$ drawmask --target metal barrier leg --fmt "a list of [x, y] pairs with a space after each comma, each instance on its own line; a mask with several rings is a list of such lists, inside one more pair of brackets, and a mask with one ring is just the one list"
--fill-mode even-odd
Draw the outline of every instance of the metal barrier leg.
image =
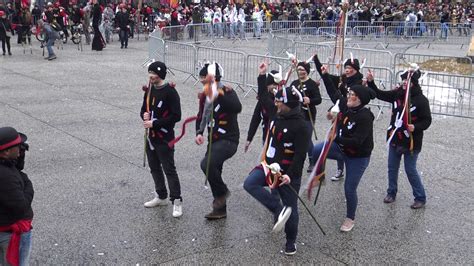
[[195, 81], [194, 85], [199, 81], [193, 74], [189, 74], [189, 76], [182, 82], [185, 83], [186, 83], [187, 80], [192, 77], [192, 78], [196, 80], [196, 83]]
[[258, 92], [255, 90], [256, 89], [252, 87], [248, 90], [247, 90], [243, 97], [245, 97], [243, 98], [247, 97], [250, 92], [253, 91], [256, 93]]

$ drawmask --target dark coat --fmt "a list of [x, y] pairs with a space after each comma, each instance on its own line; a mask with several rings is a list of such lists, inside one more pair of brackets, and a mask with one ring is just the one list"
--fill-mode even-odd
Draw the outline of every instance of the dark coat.
[[[415, 84], [410, 90], [410, 110], [412, 122], [415, 128], [413, 135], [413, 151], [421, 151], [423, 139], [423, 131], [430, 127], [432, 120], [430, 108], [428, 100], [423, 94], [420, 86]], [[402, 112], [404, 105], [405, 91], [401, 88], [389, 91], [383, 91], [378, 89], [374, 82], [368, 82], [368, 86], [376, 92], [376, 97], [381, 100], [392, 103], [392, 113], [390, 121], [390, 126], [387, 131], [387, 141], [395, 127], [395, 123], [396, 119]], [[400, 147], [406, 150], [409, 148], [409, 138], [407, 138], [408, 132], [405, 125], [402, 125], [397, 131], [390, 144], [395, 147]]]
[[[166, 83], [158, 89], [152, 86], [149, 99], [149, 105], [151, 118], [154, 122], [149, 134], [150, 140], [162, 144], [166, 144], [175, 138], [174, 129], [175, 124], [181, 120], [181, 115], [180, 98], [175, 88]], [[143, 120], [143, 115], [147, 110], [148, 90], [144, 95], [143, 103], [140, 114]]]
[[31, 205], [34, 194], [33, 186], [27, 175], [19, 171], [16, 167], [16, 161], [10, 161], [0, 160], [0, 226], [5, 226], [10, 225], [22, 219], [33, 219], [33, 213]]
[[339, 99], [339, 106], [340, 110], [336, 137], [335, 141], [344, 153], [349, 157], [370, 157], [372, 151], [374, 146], [373, 137], [373, 124], [374, 116], [370, 109], [363, 106], [360, 106], [356, 108], [349, 108], [347, 105], [347, 98], [342, 95], [339, 90], [335, 89], [331, 80], [328, 74], [323, 74], [322, 77], [328, 94], [334, 103]]

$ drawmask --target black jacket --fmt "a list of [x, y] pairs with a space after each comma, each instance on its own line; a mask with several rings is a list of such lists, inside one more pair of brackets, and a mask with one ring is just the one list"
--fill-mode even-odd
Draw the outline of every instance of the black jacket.
[[31, 205], [34, 194], [33, 186], [27, 175], [19, 171], [16, 167], [16, 161], [10, 161], [0, 160], [0, 226], [5, 226], [10, 225], [22, 219], [33, 219], [33, 213]]
[[349, 157], [368, 157], [370, 156], [374, 146], [373, 137], [373, 124], [374, 116], [370, 109], [363, 106], [360, 106], [356, 108], [348, 108], [347, 103], [347, 98], [342, 95], [339, 90], [336, 90], [327, 73], [322, 76], [328, 94], [334, 103], [339, 99], [339, 106], [340, 110], [337, 131], [337, 135], [335, 141], [344, 153]]
[[[300, 81], [298, 80], [293, 81], [290, 86], [295, 86], [299, 90], [303, 97], [306, 97], [310, 98], [309, 108], [310, 112], [308, 112], [308, 106], [301, 104], [302, 113], [305, 119], [314, 122], [315, 120], [317, 110], [315, 106], [321, 104], [322, 100], [318, 84], [312, 79], [308, 79], [307, 81], [300, 83]], [[311, 112], [311, 120], [309, 114]]]
[[[151, 119], [154, 121], [153, 126], [150, 130], [149, 135], [151, 141], [157, 142], [160, 144], [165, 144], [174, 139], [174, 127], [177, 122], [181, 120], [181, 114], [180, 99], [176, 89], [172, 87], [167, 83], [158, 88], [152, 86], [149, 101], [149, 110], [151, 114]], [[143, 103], [140, 114], [141, 118], [143, 119], [143, 115], [147, 110], [147, 106], [148, 92], [145, 91]]]
[[275, 116], [276, 112], [276, 107], [274, 103], [274, 95], [268, 92], [266, 85], [266, 75], [259, 75], [257, 79], [258, 85], [258, 90], [257, 95], [258, 101], [255, 107], [252, 117], [248, 133], [247, 141], [252, 141], [258, 127], [261, 121], [263, 133], [263, 139], [265, 139], [266, 134], [269, 124]]
[[[410, 110], [412, 122], [415, 128], [413, 134], [413, 151], [421, 151], [423, 138], [423, 131], [429, 128], [432, 120], [430, 108], [428, 100], [423, 94], [419, 85], [414, 85], [410, 90]], [[376, 97], [381, 100], [392, 103], [392, 113], [390, 122], [390, 126], [387, 131], [387, 141], [395, 127], [395, 121], [397, 117], [401, 115], [404, 105], [405, 91], [401, 88], [395, 90], [387, 91], [379, 90], [373, 81], [368, 83], [368, 86], [376, 92]], [[409, 135], [405, 125], [402, 125], [397, 131], [391, 142], [391, 146], [399, 146], [408, 149], [410, 144], [407, 135]]]
[[122, 30], [127, 30], [127, 26], [129, 25], [129, 15], [127, 12], [123, 13], [122, 11], [118, 11], [115, 17], [115, 21], [116, 27], [118, 27]]
[[[332, 82], [334, 87], [336, 87], [340, 90], [341, 96], [346, 97], [348, 90], [348, 88], [354, 85], [361, 85], [362, 83], [363, 75], [359, 72], [353, 76], [348, 78], [344, 74], [341, 76], [334, 75], [328, 74], [330, 79]], [[322, 65], [317, 55], [313, 58], [317, 70], [322, 78], [322, 74], [321, 69]]]
[[[242, 106], [238, 97], [234, 90], [224, 86], [223, 88], [219, 89], [219, 94], [218, 98], [214, 100], [213, 105], [213, 122], [210, 124], [213, 125], [212, 136], [208, 137], [212, 137], [212, 141], [215, 142], [221, 140], [226, 140], [234, 142], [239, 144], [239, 139], [240, 135], [237, 117], [242, 110]], [[199, 117], [197, 121], [196, 120], [196, 125], [200, 125], [202, 117]], [[210, 128], [208, 124], [208, 132]]]
[[9, 32], [9, 36], [13, 35], [12, 34], [11, 24], [9, 20], [8, 19], [4, 19], [0, 17], [0, 40], [6, 40], [7, 33], [5, 32]]
[[302, 175], [302, 170], [306, 156], [309, 138], [309, 134], [306, 128], [306, 123], [301, 113], [301, 109], [298, 107], [292, 109], [289, 113], [282, 115], [277, 114], [271, 123], [269, 133], [267, 146], [265, 152], [265, 162], [269, 165], [275, 162], [279, 164], [283, 174], [287, 174], [292, 180], [296, 178], [300, 179]]

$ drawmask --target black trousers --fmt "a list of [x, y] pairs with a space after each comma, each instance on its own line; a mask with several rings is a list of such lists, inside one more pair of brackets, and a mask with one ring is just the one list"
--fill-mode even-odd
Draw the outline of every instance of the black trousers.
[[6, 45], [9, 53], [11, 49], [10, 41], [10, 37], [6, 37], [0, 41], [2, 41], [2, 50], [5, 55], [6, 52], [5, 47], [5, 43]]
[[152, 143], [154, 150], [151, 150], [148, 142], [146, 151], [147, 153], [148, 162], [155, 185], [155, 189], [160, 199], [165, 199], [168, 197], [168, 193], [165, 182], [164, 175], [165, 173], [168, 184], [170, 197], [171, 202], [177, 199], [181, 199], [181, 193], [180, 184], [175, 165], [174, 158], [174, 149], [169, 148], [166, 144], [156, 144]]
[[[208, 181], [210, 185], [212, 193], [215, 198], [225, 195], [227, 193], [228, 189], [222, 178], [223, 165], [225, 161], [233, 156], [237, 152], [238, 143], [233, 142], [226, 140], [220, 140], [212, 143], [211, 148], [211, 157], [209, 167]], [[208, 152], [206, 152], [205, 156], [201, 162], [201, 169], [205, 175], [208, 161]]]

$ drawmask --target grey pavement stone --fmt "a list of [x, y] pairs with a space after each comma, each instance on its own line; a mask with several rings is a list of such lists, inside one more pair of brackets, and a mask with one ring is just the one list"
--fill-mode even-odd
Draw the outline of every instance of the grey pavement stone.
[[[239, 146], [237, 154], [224, 165], [224, 177], [232, 193], [228, 203], [228, 216], [225, 220], [210, 222], [203, 217], [210, 209], [212, 198], [210, 191], [204, 188], [204, 175], [198, 167], [206, 148], [194, 145], [192, 125], [188, 134], [176, 145], [175, 159], [182, 186], [184, 215], [178, 219], [172, 218], [172, 205], [146, 210], [142, 203], [152, 198], [153, 182], [148, 169], [141, 166], [143, 155], [143, 131], [138, 114], [143, 98], [141, 87], [147, 80], [146, 69], [140, 67], [147, 55], [147, 42], [131, 40], [128, 50], [120, 50], [116, 41], [101, 52], [91, 52], [87, 46], [82, 53], [69, 44], [57, 52], [58, 59], [51, 62], [43, 60], [39, 48], [34, 46], [33, 55], [23, 54], [20, 47], [13, 46], [13, 57], [0, 57], [0, 109], [1, 125], [12, 125], [29, 136], [31, 149], [27, 156], [26, 170], [33, 182], [36, 192], [33, 206], [35, 212], [32, 263], [42, 265], [93, 264], [248, 264], [378, 264], [383, 263], [408, 264], [472, 264], [473, 222], [473, 133], [473, 122], [468, 119], [435, 116], [431, 128], [427, 131], [418, 164], [428, 196], [428, 203], [425, 209], [414, 211], [409, 208], [413, 198], [403, 167], [400, 171], [398, 200], [390, 205], [383, 204], [387, 180], [387, 155], [385, 143], [385, 132], [390, 112], [387, 108], [375, 125], [375, 148], [368, 168], [358, 189], [359, 203], [355, 228], [349, 233], [338, 232], [345, 213], [343, 182], [325, 182], [318, 203], [312, 210], [328, 234], [324, 237], [301, 206], [298, 252], [293, 258], [281, 254], [284, 242], [284, 234], [271, 235], [272, 219], [270, 213], [242, 189], [243, 180], [256, 164], [260, 148], [261, 131], [257, 133], [248, 153], [243, 153], [243, 145]], [[196, 114], [198, 85], [194, 86], [192, 80], [182, 83], [188, 75], [176, 72], [176, 76], [169, 74], [168, 79], [176, 82], [182, 104], [183, 118]], [[249, 123], [256, 100], [252, 92], [246, 99], [239, 90], [244, 108], [240, 116], [241, 144], [245, 141]], [[331, 104], [324, 100], [317, 116], [317, 133], [321, 140], [328, 125], [323, 113]], [[265, 54], [266, 40], [235, 43], [240, 47]], [[327, 174], [335, 172], [335, 162], [328, 161]], [[225, 71], [242, 71], [236, 68]]]

